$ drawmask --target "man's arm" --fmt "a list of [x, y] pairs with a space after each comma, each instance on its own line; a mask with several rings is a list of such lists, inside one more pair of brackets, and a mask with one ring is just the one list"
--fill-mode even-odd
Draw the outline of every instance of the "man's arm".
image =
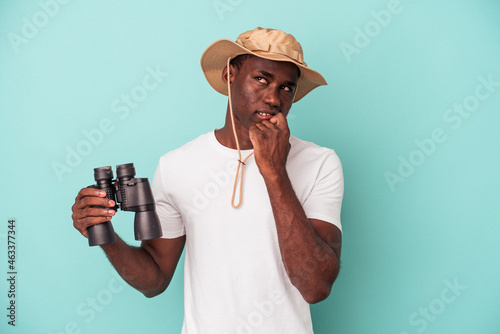
[[258, 123], [250, 128], [250, 137], [253, 143], [256, 162], [264, 179], [270, 199], [278, 235], [278, 240], [283, 263], [292, 283], [300, 292], [306, 301], [311, 304], [324, 300], [330, 294], [331, 288], [339, 272], [340, 267], [341, 233], [339, 229], [332, 224], [317, 219], [308, 219], [293, 189], [287, 174], [285, 166], [289, 148], [289, 132], [285, 116], [280, 113], [268, 121]]
[[130, 285], [141, 292], [149, 298], [159, 295], [167, 288], [170, 283], [183, 250], [185, 242], [185, 236], [180, 237], [173, 239], [164, 239], [162, 238], [144, 241], [142, 242], [140, 247], [134, 247], [127, 244], [117, 236], [117, 241], [111, 244], [107, 244], [101, 246], [110, 261], [122, 278]]
[[[134, 247], [127, 244], [117, 236], [117, 242], [101, 246], [112, 264], [123, 279], [133, 287], [140, 291], [147, 297], [153, 297], [163, 292], [169, 284], [172, 278], [185, 244], [185, 236], [172, 239], [155, 239], [142, 242], [140, 247]], [[72, 208], [73, 213], [72, 217], [74, 226], [83, 236], [88, 237], [88, 227], [111, 219], [115, 212], [109, 209], [116, 203], [105, 198], [106, 193], [98, 189], [84, 188], [79, 193]], [[103, 206], [107, 208], [96, 208], [92, 206]]]
[[308, 219], [291, 186], [288, 176], [284, 174], [280, 179], [264, 178], [271, 201], [283, 263], [293, 285], [299, 290], [306, 301], [311, 304], [319, 302], [325, 299], [329, 296], [332, 286], [340, 270], [341, 233], [335, 225], [320, 220]]

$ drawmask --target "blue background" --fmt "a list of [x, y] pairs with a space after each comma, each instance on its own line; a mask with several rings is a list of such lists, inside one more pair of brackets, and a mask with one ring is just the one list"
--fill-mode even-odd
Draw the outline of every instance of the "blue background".
[[[500, 333], [499, 199], [500, 43], [500, 3], [496, 1], [409, 0], [393, 1], [265, 1], [261, 0], [179, 1], [40, 1], [1, 2], [0, 15], [1, 210], [0, 238], [2, 259], [0, 333], [180, 333], [183, 316], [183, 265], [179, 266], [169, 290], [157, 298], [147, 299], [117, 278], [100, 248], [88, 248], [87, 241], [72, 227], [71, 208], [79, 188], [93, 183], [93, 167], [134, 162], [138, 176], [152, 178], [159, 156], [206, 132], [223, 125], [227, 98], [213, 91], [202, 74], [198, 61], [205, 48], [218, 38], [235, 38], [242, 32], [260, 26], [278, 28], [293, 34], [302, 43], [307, 63], [330, 82], [294, 105], [288, 120], [293, 135], [335, 149], [343, 164], [345, 180], [342, 268], [329, 299], [311, 307], [316, 333], [482, 333]], [[7, 326], [7, 219], [16, 219], [17, 275], [17, 327]], [[116, 231], [133, 245], [132, 213], [120, 212], [113, 220]], [[150, 70], [162, 73], [153, 90], [140, 90]], [[135, 93], [141, 100], [127, 108], [122, 96]], [[460, 116], [452, 108], [462, 105], [472, 110]], [[104, 121], [106, 133], [95, 134]], [[68, 159], [69, 151], [85, 153]], [[84, 133], [94, 133], [92, 144]]]

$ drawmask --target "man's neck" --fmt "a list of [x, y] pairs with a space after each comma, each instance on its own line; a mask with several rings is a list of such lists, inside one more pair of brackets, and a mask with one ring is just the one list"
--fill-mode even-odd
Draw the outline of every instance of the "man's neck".
[[[216, 138], [220, 144], [226, 147], [233, 149], [237, 149], [236, 141], [234, 135], [231, 124], [229, 124], [220, 129], [216, 130], [215, 133]], [[248, 134], [244, 135], [241, 131], [238, 135], [238, 139], [240, 150], [249, 150], [254, 148], [248, 136]]]
[[[215, 136], [219, 143], [226, 147], [233, 149], [237, 149], [237, 146], [233, 130], [231, 119], [230, 111], [228, 110], [226, 114], [225, 124], [224, 127], [215, 131]], [[235, 124], [239, 145], [241, 150], [249, 150], [254, 148], [249, 138], [249, 131], [242, 126], [238, 126], [239, 124], [238, 120], [235, 117]]]

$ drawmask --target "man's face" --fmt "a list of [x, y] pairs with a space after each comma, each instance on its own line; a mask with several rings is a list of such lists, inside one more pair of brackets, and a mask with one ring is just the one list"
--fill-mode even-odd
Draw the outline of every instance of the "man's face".
[[287, 116], [292, 104], [297, 82], [299, 75], [299, 71], [297, 66], [289, 62], [283, 62], [273, 61], [253, 56], [244, 60], [239, 69], [232, 66], [230, 67], [234, 74], [232, 81], [231, 90], [232, 106], [235, 117], [235, 121], [239, 123], [236, 127], [241, 126], [248, 130], [254, 124], [270, 118], [280, 112]]

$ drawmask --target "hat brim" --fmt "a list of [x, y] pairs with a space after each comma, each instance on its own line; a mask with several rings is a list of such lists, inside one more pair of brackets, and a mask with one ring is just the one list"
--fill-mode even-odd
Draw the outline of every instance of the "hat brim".
[[227, 39], [221, 39], [211, 44], [203, 53], [201, 59], [201, 66], [205, 76], [210, 85], [218, 92], [224, 95], [228, 95], [227, 86], [222, 79], [222, 72], [227, 63], [229, 57], [233, 58], [239, 55], [246, 54], [251, 54], [266, 59], [277, 61], [285, 61], [293, 63], [300, 69], [300, 75], [298, 81], [294, 101], [292, 102], [297, 102], [315, 88], [322, 85], [327, 85], [326, 81], [321, 74], [307, 67], [284, 55], [275, 53], [262, 51], [256, 52], [251, 51], [231, 40]]

